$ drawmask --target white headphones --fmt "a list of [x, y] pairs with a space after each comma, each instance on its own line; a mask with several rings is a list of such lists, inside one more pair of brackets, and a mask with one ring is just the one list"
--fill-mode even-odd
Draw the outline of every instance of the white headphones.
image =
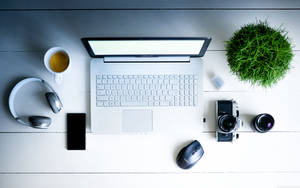
[[28, 83], [33, 82], [38, 82], [42, 83], [42, 84], [48, 92], [45, 93], [45, 96], [49, 105], [54, 113], [58, 113], [62, 108], [62, 103], [58, 96], [52, 87], [45, 81], [39, 78], [26, 78], [17, 83], [12, 90], [9, 97], [9, 109], [13, 117], [20, 123], [24, 125], [30, 126], [34, 128], [45, 129], [49, 127], [51, 123], [51, 118], [43, 116], [31, 116], [27, 117], [27, 116], [23, 117], [19, 117], [16, 113], [15, 109], [14, 108], [14, 103], [15, 97], [17, 93], [20, 89], [22, 87]]

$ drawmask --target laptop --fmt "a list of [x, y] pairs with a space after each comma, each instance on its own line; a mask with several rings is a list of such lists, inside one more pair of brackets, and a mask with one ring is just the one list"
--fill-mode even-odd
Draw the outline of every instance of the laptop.
[[91, 128], [93, 133], [108, 134], [145, 133], [169, 131], [173, 130], [180, 132], [187, 130], [197, 130], [201, 127], [203, 114], [202, 91], [203, 63], [201, 58], [205, 53], [212, 38], [200, 37], [202, 38], [82, 38], [82, 41], [88, 53], [92, 58], [90, 62], [90, 92]]

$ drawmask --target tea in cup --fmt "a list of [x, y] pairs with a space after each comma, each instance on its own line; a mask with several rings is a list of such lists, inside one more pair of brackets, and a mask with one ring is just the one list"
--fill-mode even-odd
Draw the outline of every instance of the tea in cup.
[[70, 58], [67, 52], [67, 51], [60, 47], [53, 47], [46, 52], [44, 58], [44, 63], [47, 70], [53, 74], [54, 74], [55, 78], [55, 82], [59, 84], [62, 82], [62, 74], [66, 72], [68, 69], [70, 65]]

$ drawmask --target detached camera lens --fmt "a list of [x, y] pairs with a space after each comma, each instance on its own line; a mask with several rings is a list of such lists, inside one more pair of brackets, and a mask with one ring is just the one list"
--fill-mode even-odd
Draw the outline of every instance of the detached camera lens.
[[255, 117], [253, 124], [254, 128], [259, 132], [263, 133], [267, 132], [273, 128], [275, 122], [273, 117], [269, 114], [259, 114], [259, 115]]
[[218, 124], [220, 129], [225, 132], [230, 132], [235, 128], [236, 124], [236, 118], [234, 116], [230, 115], [224, 115], [220, 117], [219, 120]]

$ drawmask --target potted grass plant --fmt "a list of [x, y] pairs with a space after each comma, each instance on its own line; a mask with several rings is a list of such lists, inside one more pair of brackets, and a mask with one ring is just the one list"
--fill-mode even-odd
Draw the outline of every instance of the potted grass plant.
[[232, 73], [238, 76], [240, 80], [249, 82], [254, 85], [260, 85], [264, 87], [270, 87], [282, 79], [290, 68], [290, 63], [293, 57], [292, 47], [290, 40], [287, 36], [287, 32], [281, 28], [271, 28], [267, 22], [258, 21], [257, 23], [245, 25], [233, 34], [229, 41], [226, 41], [226, 50], [227, 60]]

